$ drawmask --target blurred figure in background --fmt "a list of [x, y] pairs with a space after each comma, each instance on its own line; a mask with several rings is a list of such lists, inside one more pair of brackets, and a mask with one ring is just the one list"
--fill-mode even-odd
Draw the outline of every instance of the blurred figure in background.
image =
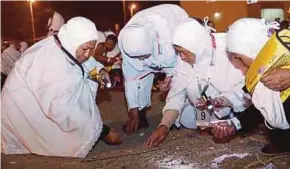
[[1, 90], [3, 86], [6, 80], [6, 79], [10, 73], [13, 68], [16, 61], [20, 58], [21, 54], [20, 50], [22, 46], [21, 46], [19, 41], [15, 40], [13, 40], [9, 42], [9, 47], [4, 50], [1, 55]]
[[21, 42], [20, 43], [20, 47], [21, 45], [20, 50], [21, 54], [23, 54], [27, 49], [29, 47], [27, 42], [23, 41]]
[[109, 72], [113, 87], [114, 86], [122, 86], [123, 84], [123, 76], [121, 68], [121, 63], [122, 59], [120, 51], [118, 45], [118, 43], [116, 35], [111, 31], [102, 32], [98, 31], [98, 36], [99, 34], [100, 39], [98, 42], [94, 56], [96, 60], [104, 64]]
[[60, 28], [64, 23], [65, 25], [65, 22], [63, 16], [57, 12], [54, 12], [53, 16], [50, 18], [49, 19], [47, 24], [48, 30], [49, 31], [47, 35], [47, 36], [51, 36], [55, 34], [57, 34], [60, 29]]

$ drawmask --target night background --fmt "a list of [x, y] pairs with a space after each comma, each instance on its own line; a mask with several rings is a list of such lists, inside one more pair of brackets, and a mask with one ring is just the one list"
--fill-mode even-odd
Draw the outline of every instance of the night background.
[[[113, 30], [116, 23], [122, 27], [124, 22], [123, 15], [123, 6], [122, 1], [51, 1], [37, 1], [33, 3], [33, 7], [35, 27], [35, 31], [36, 37], [41, 37], [47, 35], [47, 23], [49, 18], [53, 16], [53, 11], [57, 11], [63, 16], [66, 21], [73, 17], [77, 16], [81, 16], [86, 17], [91, 20], [96, 24], [98, 30], [102, 30], [101, 31], [110, 29]], [[29, 2], [25, 1], [1, 1], [1, 23], [2, 21], [1, 30], [1, 35], [3, 40], [10, 39], [14, 39], [14, 38], [22, 40], [32, 39], [32, 32], [30, 15]], [[129, 8], [131, 3], [135, 3], [137, 6], [135, 12], [146, 8], [160, 4], [169, 3], [179, 4], [178, 0], [169, 2], [163, 1], [126, 1], [127, 19], [128, 21], [130, 18], [130, 12]]]

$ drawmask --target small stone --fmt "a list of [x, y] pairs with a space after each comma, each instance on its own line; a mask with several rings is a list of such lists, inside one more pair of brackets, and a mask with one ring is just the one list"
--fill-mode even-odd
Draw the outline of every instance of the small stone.
[[276, 166], [271, 163], [270, 163], [263, 169], [276, 169]]

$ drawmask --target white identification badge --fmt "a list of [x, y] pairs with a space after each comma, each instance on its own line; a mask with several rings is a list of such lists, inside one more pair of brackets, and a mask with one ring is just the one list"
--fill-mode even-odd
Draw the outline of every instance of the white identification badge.
[[210, 113], [206, 110], [204, 110], [200, 111], [202, 110], [197, 110], [197, 126], [202, 127], [208, 127], [210, 124]]

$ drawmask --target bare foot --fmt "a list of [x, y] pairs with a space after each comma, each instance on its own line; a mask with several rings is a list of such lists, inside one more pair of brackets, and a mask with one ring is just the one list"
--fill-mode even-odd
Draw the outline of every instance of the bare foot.
[[110, 132], [108, 134], [103, 140], [106, 144], [111, 145], [118, 145], [122, 144], [123, 141], [120, 135], [115, 129], [111, 128], [110, 127]]

